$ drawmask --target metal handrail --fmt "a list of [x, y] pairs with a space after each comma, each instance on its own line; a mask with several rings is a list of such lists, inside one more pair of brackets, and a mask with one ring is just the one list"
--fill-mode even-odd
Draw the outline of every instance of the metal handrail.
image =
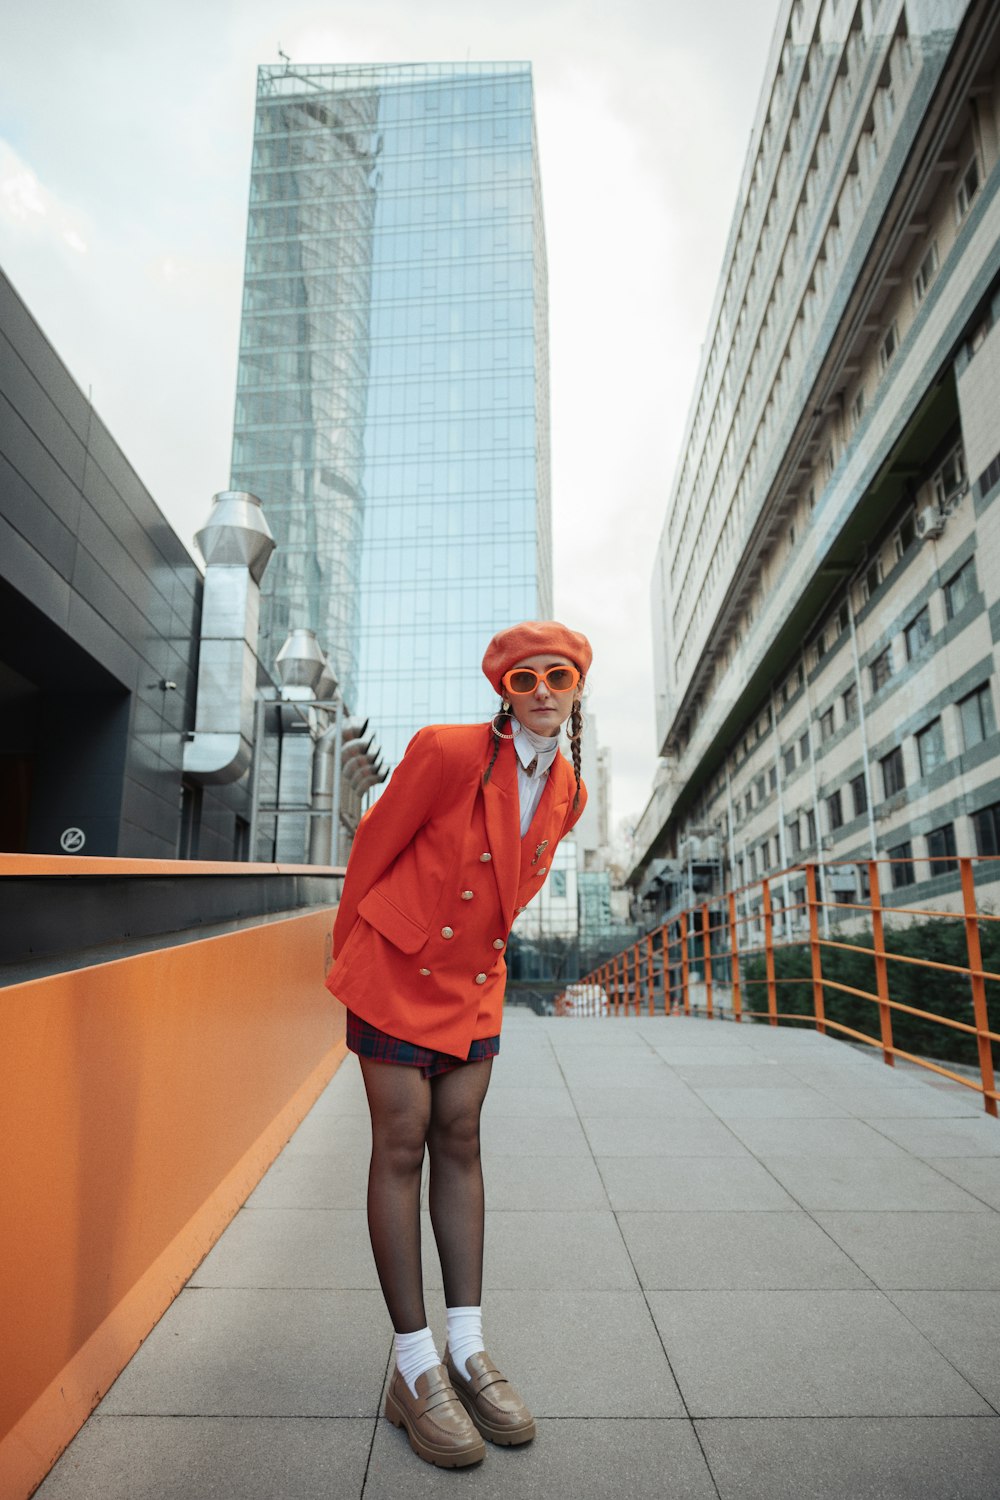
[[[947, 856], [949, 872], [959, 869], [961, 910], [896, 907], [882, 904], [879, 879], [880, 865], [912, 864], [912, 860], [886, 858], [804, 863], [670, 914], [665, 921], [582, 976], [572, 990], [602, 997], [596, 1013], [612, 1016], [655, 1013], [658, 989], [664, 1015], [691, 1014], [693, 1007], [714, 1018], [720, 984], [728, 994], [726, 1013], [735, 1021], [761, 1017], [774, 1026], [783, 1021], [812, 1023], [822, 1034], [832, 1031], [879, 1049], [890, 1067], [898, 1056], [982, 1094], [985, 1112], [997, 1117], [999, 1094], [995, 1085], [992, 1043], [1000, 1043], [1000, 1032], [990, 1028], [986, 982], [1000, 983], [1000, 973], [984, 968], [979, 924], [1000, 921], [998, 914], [978, 910], [975, 885], [975, 868], [988, 867], [1000, 874], [1000, 856]], [[911, 965], [934, 974], [956, 974], [969, 979], [973, 1021], [941, 1015], [890, 997], [890, 963]], [[893, 1011], [977, 1038], [978, 1077], [966, 1076], [895, 1045], [892, 1030]], [[894, 915], [963, 921], [968, 964], [950, 964], [932, 958], [894, 952], [886, 945], [884, 917]], [[819, 896], [821, 871], [847, 863], [868, 869], [868, 902], [827, 902]], [[860, 988], [823, 973], [823, 950], [858, 953], [874, 961], [876, 992]], [[828, 990], [870, 1002], [878, 1008], [877, 1037], [826, 1015], [824, 993]], [[773, 883], [792, 875], [805, 876], [804, 899], [779, 908], [785, 934], [792, 913], [806, 912], [807, 933], [775, 939], [776, 914], [770, 897]], [[871, 943], [855, 943], [820, 935], [819, 914], [825, 910], [871, 920]], [[812, 986], [812, 1014], [778, 1010], [778, 985]], [[776, 974], [775, 954], [791, 948], [809, 949], [810, 975], [786, 977]], [[767, 987], [766, 1010], [745, 1007], [743, 992], [751, 986]], [[556, 1015], [574, 1014], [574, 995], [564, 991], [556, 999]], [[744, 974], [743, 960], [764, 957], [762, 977]], [[703, 1007], [692, 1002], [693, 968], [704, 991]], [[763, 929], [763, 941], [741, 942], [741, 929]], [[749, 900], [759, 898], [759, 908], [748, 912]]]

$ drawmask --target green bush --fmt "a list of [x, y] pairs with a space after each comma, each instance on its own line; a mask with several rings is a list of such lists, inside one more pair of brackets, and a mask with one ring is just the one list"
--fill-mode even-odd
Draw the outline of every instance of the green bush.
[[[821, 946], [824, 1005], [826, 1017], [877, 1039], [881, 1037], [878, 1004], [835, 988], [831, 981], [877, 995], [874, 956]], [[944, 1017], [974, 1025], [971, 985], [968, 975], [945, 972], [889, 959], [887, 963], [889, 999]], [[933, 1060], [979, 1066], [976, 1037], [899, 1010], [890, 1010], [894, 1046]], [[937, 963], [968, 966], [964, 921], [947, 917], [886, 932], [886, 952]], [[799, 946], [775, 950], [775, 970], [777, 985], [777, 1010], [796, 1015], [813, 1016], [812, 970], [808, 942]], [[742, 967], [744, 1007], [760, 1011], [767, 1008], [766, 974], [763, 955], [746, 959]], [[984, 970], [1000, 974], [1000, 922], [979, 924]], [[1000, 983], [985, 981], [990, 1029], [1000, 1034]], [[874, 947], [871, 930], [832, 938], [867, 948]], [[993, 1043], [994, 1066], [1000, 1071], [1000, 1044]]]

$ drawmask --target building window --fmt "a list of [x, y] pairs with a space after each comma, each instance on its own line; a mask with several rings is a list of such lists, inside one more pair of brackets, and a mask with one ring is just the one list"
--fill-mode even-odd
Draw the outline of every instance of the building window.
[[567, 894], [567, 871], [552, 871], [549, 882], [550, 890], [550, 895], [555, 898], [565, 898]]
[[784, 771], [789, 774], [795, 769], [795, 748], [792, 746], [784, 751], [783, 758]]
[[922, 647], [930, 640], [931, 630], [929, 608], [924, 606], [905, 629], [905, 641], [908, 660], [913, 660]]
[[936, 501], [942, 509], [962, 490], [966, 482], [964, 451], [962, 444], [958, 444], [935, 474], [932, 482]]
[[789, 821], [787, 825], [788, 831], [788, 842], [790, 854], [793, 858], [801, 854], [802, 848], [800, 822], [799, 817], [795, 817]]
[[773, 765], [769, 771], [768, 775], [769, 789], [773, 792], [777, 789], [778, 775], [777, 768]]
[[851, 405], [850, 412], [851, 425], [852, 431], [856, 430], [860, 423], [864, 412], [865, 400], [865, 394], [864, 387], [860, 386]]
[[887, 799], [905, 788], [905, 778], [902, 751], [901, 747], [896, 747], [880, 760], [883, 782], [883, 794]]
[[849, 721], [856, 715], [858, 706], [858, 694], [856, 684], [851, 684], [848, 688], [842, 695], [842, 702], [844, 711], [845, 721]]
[[893, 535], [893, 546], [895, 561], [900, 561], [908, 548], [915, 541], [915, 524], [912, 510], [907, 515]]
[[884, 372], [888, 367], [898, 350], [898, 329], [895, 319], [885, 333], [879, 347], [879, 359], [880, 369]]
[[867, 810], [868, 803], [865, 776], [861, 774], [852, 779], [850, 783], [853, 801], [853, 810], [856, 817], [864, 814]]
[[834, 708], [831, 705], [820, 717], [819, 723], [820, 725], [821, 739], [825, 741], [833, 737], [835, 730]]
[[878, 692], [892, 676], [892, 656], [891, 646], [886, 648], [872, 663], [870, 669], [872, 688], [872, 692]]
[[996, 726], [990, 686], [988, 682], [961, 700], [958, 705], [962, 727], [964, 749], [968, 751], [996, 732]]
[[985, 808], [973, 814], [973, 823], [978, 855], [995, 856], [1000, 854], [1000, 802]]
[[842, 826], [844, 820], [843, 815], [841, 791], [839, 788], [827, 798], [827, 808], [830, 832], [834, 832]]
[[748, 790], [745, 799], [745, 816], [749, 817], [751, 814], [753, 805], [752, 800], [752, 793]]
[[749, 876], [751, 880], [756, 880], [757, 876], [757, 854], [755, 850], [750, 850], [748, 857]]
[[956, 220], [959, 224], [968, 212], [972, 202], [980, 187], [980, 178], [978, 160], [975, 154], [961, 177], [955, 194], [956, 214]]
[[941, 720], [939, 716], [916, 735], [921, 775], [925, 777], [938, 767], [943, 764], [946, 758], [943, 732]]
[[917, 269], [913, 281], [914, 304], [918, 306], [923, 299], [938, 269], [938, 255], [937, 244], [935, 240], [930, 246]]
[[915, 880], [912, 845], [910, 841], [906, 841], [898, 845], [891, 847], [887, 852], [892, 863], [890, 867], [892, 888], [896, 889], [914, 884]]
[[861, 579], [860, 588], [862, 603], [866, 603], [872, 596], [878, 588], [881, 582], [881, 567], [879, 558], [875, 558]]
[[761, 804], [765, 800], [766, 792], [766, 782], [764, 774], [756, 778], [754, 785], [754, 791], [757, 804]]
[[958, 868], [954, 825], [949, 823], [927, 834], [927, 854], [934, 862], [931, 869], [932, 877], [947, 873]]
[[817, 840], [816, 815], [813, 809], [806, 810], [807, 838], [809, 847], [815, 847]]
[[961, 569], [946, 582], [944, 587], [947, 617], [950, 620], [956, 617], [972, 598], [977, 588], [974, 558], [970, 557]]

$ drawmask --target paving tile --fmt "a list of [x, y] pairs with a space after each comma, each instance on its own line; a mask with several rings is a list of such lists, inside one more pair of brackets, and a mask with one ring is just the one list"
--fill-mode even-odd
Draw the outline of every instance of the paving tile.
[[878, 1119], [871, 1122], [879, 1132], [916, 1156], [925, 1158], [936, 1157], [1000, 1157], [1000, 1122], [980, 1111], [975, 1118], [944, 1118]]
[[905, 1161], [909, 1159], [903, 1150], [866, 1122], [848, 1118], [826, 1118], [815, 1120], [796, 1118], [752, 1118], [731, 1120], [727, 1128], [755, 1155], [766, 1161], [787, 1156], [799, 1157], [854, 1156], [866, 1158], [876, 1156]]
[[[684, 1409], [643, 1293], [637, 1287], [633, 1290], [486, 1291], [484, 1302], [484, 1341], [493, 1360], [521, 1391], [536, 1417], [669, 1418], [684, 1416]], [[434, 1305], [431, 1317], [436, 1320], [439, 1311]]]
[[870, 1288], [871, 1282], [808, 1215], [801, 1213], [739, 1211], [618, 1213], [617, 1218], [641, 1285], [646, 1289], [805, 1289]]
[[579, 1086], [571, 1090], [572, 1099], [581, 1118], [647, 1118], [678, 1119], [699, 1117], [710, 1118], [710, 1111], [695, 1093], [677, 1084], [659, 1089], [641, 1089], [625, 1091], [621, 1088], [611, 1088], [592, 1086]]
[[568, 1090], [561, 1083], [557, 1086], [537, 1087], [522, 1087], [511, 1085], [502, 1085], [494, 1089], [491, 1084], [484, 1104], [483, 1115], [503, 1115], [509, 1117], [526, 1117], [538, 1120], [545, 1120], [555, 1116], [574, 1117], [576, 1112]]
[[332, 1115], [312, 1112], [302, 1123], [284, 1148], [285, 1155], [345, 1153], [359, 1153], [367, 1159], [371, 1150], [371, 1134], [370, 1119], [366, 1109], [350, 1115]]
[[805, 1209], [914, 1210], [949, 1212], [989, 1211], [986, 1206], [925, 1164], [907, 1157], [869, 1157], [828, 1155], [804, 1157], [765, 1157], [765, 1164], [784, 1187]]
[[800, 1080], [778, 1063], [759, 1058], [753, 1060], [751, 1067], [749, 1057], [743, 1065], [677, 1064], [672, 1065], [677, 1077], [690, 1087], [700, 1092], [709, 1089], [747, 1088], [772, 1090], [781, 1087], [793, 1089], [800, 1087]]
[[591, 1159], [582, 1156], [521, 1158], [500, 1154], [483, 1157], [486, 1201], [491, 1210], [517, 1209], [546, 1209], [551, 1210], [608, 1209], [609, 1203], [597, 1166]]
[[690, 1042], [682, 1041], [657, 1045], [656, 1052], [660, 1059], [675, 1068], [706, 1065], [737, 1067], [756, 1067], [760, 1065], [762, 1055], [750, 1046], [736, 1046], [728, 1043], [724, 1039], [715, 1044], [707, 1041]]
[[410, 1451], [405, 1436], [383, 1420], [378, 1423], [364, 1494], [365, 1500], [399, 1500], [399, 1496], [434, 1496], [461, 1492], [491, 1500], [539, 1500], [543, 1497], [570, 1497], [574, 1500], [640, 1500], [665, 1494], [665, 1476], [669, 1476], [669, 1492], [688, 1500], [716, 1500], [717, 1495], [690, 1423], [683, 1421], [541, 1420], [535, 1442], [518, 1448], [488, 1448], [486, 1462], [466, 1470], [440, 1471], [418, 1461]]
[[945, 1093], [923, 1083], [901, 1085], [880, 1083], [877, 1087], [855, 1087], [838, 1090], [837, 1101], [849, 1113], [875, 1122], [896, 1118], [945, 1118], [953, 1116], [977, 1116], [982, 1113], [982, 1104], [964, 1090], [961, 1094]]
[[747, 1151], [728, 1126], [706, 1113], [692, 1118], [637, 1118], [587, 1117], [582, 1124], [595, 1156], [714, 1156], [745, 1157]]
[[606, 1211], [534, 1212], [524, 1213], [487, 1209], [484, 1265], [484, 1285], [494, 1290], [635, 1289], [637, 1283], [630, 1261], [613, 1216]]
[[202, 1287], [373, 1289], [379, 1285], [369, 1239], [365, 1209], [304, 1209], [266, 1208], [242, 1210], [192, 1276], [188, 1285]]
[[232, 1496], [247, 1500], [357, 1500], [363, 1486], [374, 1419], [307, 1419], [96, 1416], [87, 1424], [35, 1494], [41, 1500], [196, 1500], [210, 1496]]
[[1000, 1418], [925, 1417], [913, 1418], [788, 1419], [781, 1421], [705, 1420], [695, 1423], [722, 1500], [996, 1500], [1000, 1455]]
[[996, 1210], [1000, 1210], [1000, 1157], [924, 1157], [927, 1164]]
[[818, 1118], [847, 1116], [848, 1111], [842, 1104], [819, 1092], [804, 1086], [779, 1087], [769, 1090], [733, 1086], [728, 1088], [702, 1088], [697, 1095], [722, 1120], [738, 1120], [744, 1118]]
[[380, 1292], [187, 1289], [174, 1301], [98, 1408], [102, 1415], [374, 1417], [377, 1411], [392, 1343], [391, 1328]]
[[879, 1287], [905, 1289], [1000, 1289], [1000, 1216], [994, 1213], [848, 1212], [816, 1211], [814, 1217]]
[[362, 1153], [294, 1154], [282, 1153], [247, 1200], [247, 1208], [365, 1208], [368, 1174], [368, 1151]]
[[551, 1117], [542, 1120], [532, 1117], [508, 1116], [499, 1111], [492, 1111], [483, 1116], [481, 1127], [481, 1148], [483, 1155], [502, 1154], [514, 1158], [580, 1155], [590, 1156], [590, 1148], [581, 1123], [577, 1118]]
[[1000, 1291], [944, 1291], [892, 1292], [891, 1299], [990, 1403], [1000, 1408]]
[[708, 1157], [697, 1158], [612, 1156], [598, 1158], [598, 1163], [612, 1207], [616, 1210], [646, 1210], [765, 1209], [794, 1211], [797, 1206], [769, 1172], [752, 1158]]
[[876, 1291], [649, 1291], [649, 1303], [687, 1407], [693, 1416], [819, 1416], [976, 1415], [990, 1410], [968, 1383], [963, 1380], [882, 1294]]

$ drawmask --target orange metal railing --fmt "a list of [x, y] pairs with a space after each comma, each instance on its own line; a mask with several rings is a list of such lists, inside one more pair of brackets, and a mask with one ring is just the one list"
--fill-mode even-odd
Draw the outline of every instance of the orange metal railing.
[[[983, 967], [983, 934], [987, 934], [991, 950], [997, 946], [1000, 918], [977, 901], [977, 883], [1000, 880], [1000, 856], [930, 859], [944, 868], [937, 874], [959, 875], [936, 909], [888, 904], [883, 898], [878, 871], [897, 865], [911, 865], [912, 861], [883, 858], [851, 862], [851, 868], [867, 871], [867, 900], [832, 901], [828, 898], [829, 876], [847, 862], [805, 863], [686, 908], [592, 970], [556, 999], [556, 1014], [573, 1015], [583, 1009], [579, 997], [586, 997], [586, 1013], [614, 1015], [703, 1013], [709, 1017], [766, 1019], [770, 1024], [810, 1021], [823, 1034], [832, 1032], [879, 1049], [887, 1066], [900, 1057], [980, 1093], [987, 1113], [998, 1115], [993, 1048], [1000, 1034], [991, 1030], [987, 986], [1000, 983], [1000, 973]], [[895, 1044], [893, 1015], [907, 1016], [974, 1039], [976, 1064], [965, 1073]], [[970, 985], [967, 1016], [942, 1014], [892, 997], [891, 977], [897, 965], [913, 966], [932, 982], [946, 975], [965, 977]], [[886, 918], [904, 930], [919, 918], [932, 924], [963, 923], [962, 963], [940, 961], [927, 953], [894, 952], [886, 932]], [[877, 1010], [877, 1035], [827, 1014], [827, 992], [869, 1003]], [[874, 990], [836, 978], [836, 954], [865, 955], [874, 972]], [[807, 988], [812, 1006], [804, 1012], [779, 1008], [778, 994], [784, 984]], [[782, 953], [808, 954], [808, 975], [778, 974]], [[764, 1008], [746, 1004], [751, 989], [764, 990]], [[870, 926], [871, 942], [850, 941], [859, 925]], [[787, 896], [794, 881], [797, 898], [775, 904], [774, 893], [780, 886]]]

